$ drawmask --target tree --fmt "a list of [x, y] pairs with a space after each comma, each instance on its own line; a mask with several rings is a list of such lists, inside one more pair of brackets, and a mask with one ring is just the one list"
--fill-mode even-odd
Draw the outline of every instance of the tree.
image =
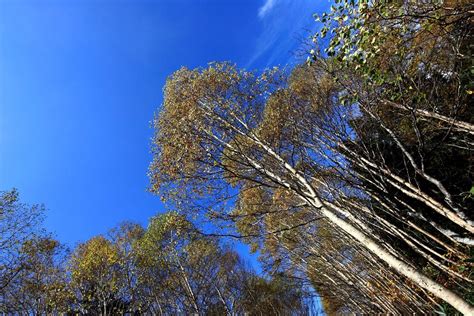
[[80, 313], [99, 313], [103, 315], [124, 312], [126, 309], [125, 303], [120, 298], [118, 294], [122, 282], [121, 277], [120, 255], [117, 247], [103, 236], [97, 236], [82, 244], [77, 247], [70, 258], [69, 267], [71, 275], [71, 285], [77, 296], [77, 303]]
[[136, 313], [145, 309], [147, 302], [144, 296], [144, 291], [140, 277], [140, 271], [137, 262], [137, 256], [136, 245], [143, 236], [146, 230], [141, 225], [130, 222], [124, 222], [109, 231], [109, 239], [116, 248], [119, 256], [118, 265], [120, 268], [119, 276], [120, 283], [116, 294], [124, 304], [126, 307], [124, 311], [130, 313]]
[[171, 315], [179, 313], [205, 315], [277, 315], [282, 314], [307, 315], [309, 306], [305, 300], [307, 294], [302, 285], [295, 281], [278, 278], [267, 279], [256, 275], [252, 270], [248, 268], [235, 252], [220, 246], [217, 240], [199, 233], [194, 225], [182, 215], [172, 212], [153, 216], [143, 237], [136, 245], [139, 280], [143, 289], [143, 297], [148, 303], [143, 311], [163, 315]]
[[65, 272], [65, 263], [67, 252], [65, 247], [61, 245], [58, 241], [48, 236], [36, 236], [25, 241], [22, 246], [19, 253], [22, 268], [12, 282], [6, 287], [5, 294], [3, 298], [5, 303], [4, 312], [13, 313], [29, 313], [37, 315], [41, 314], [64, 313], [69, 311], [69, 305], [72, 301], [72, 294], [68, 287], [67, 276]]
[[25, 242], [39, 232], [39, 225], [41, 222], [44, 209], [43, 205], [36, 205], [30, 206], [20, 202], [18, 191], [14, 189], [10, 191], [4, 191], [0, 193], [0, 312], [7, 307], [4, 307], [8, 287], [25, 267], [22, 262], [22, 258], [20, 254], [20, 249]]
[[140, 269], [143, 273], [142, 278], [149, 295], [154, 303], [149, 307], [158, 310], [160, 314], [189, 313], [204, 314], [211, 308], [225, 301], [219, 288], [218, 283], [220, 271], [219, 258], [222, 254], [217, 244], [211, 240], [198, 234], [194, 226], [182, 216], [176, 213], [170, 212], [155, 217], [151, 220], [146, 232], [138, 244], [138, 261]]
[[307, 304], [304, 301], [306, 295], [303, 291], [303, 287], [299, 284], [297, 280], [288, 279], [280, 276], [276, 276], [269, 280], [258, 276], [254, 276], [248, 279], [246, 292], [242, 302], [243, 310], [250, 315], [310, 315]]
[[[298, 206], [306, 206], [310, 211], [303, 221], [282, 229], [271, 231], [262, 230], [260, 224], [252, 228], [251, 234], [275, 234], [314, 222], [323, 217], [353, 240], [370, 251], [374, 256], [420, 287], [464, 312], [472, 312], [472, 307], [458, 295], [426, 275], [418, 267], [408, 264], [403, 251], [383, 242], [381, 237], [365, 223], [367, 216], [364, 191], [349, 185], [359, 180], [349, 167], [349, 148], [345, 143], [353, 138], [355, 132], [349, 125], [359, 114], [352, 105], [340, 105], [337, 97], [341, 90], [325, 67], [314, 66], [308, 70], [313, 75], [303, 84], [297, 80], [298, 71], [290, 78], [285, 72], [274, 69], [260, 75], [238, 70], [230, 64], [212, 64], [208, 68], [192, 70], [183, 68], [168, 79], [164, 92], [165, 96], [160, 116], [156, 118], [155, 155], [150, 170], [152, 190], [175, 202], [177, 206], [192, 212], [206, 210], [208, 215], [214, 218], [233, 220], [243, 215], [233, 214], [232, 203], [257, 186], [267, 193], [257, 199], [252, 205], [272, 205], [277, 199], [273, 198], [278, 191], [297, 197], [289, 207], [298, 215]], [[213, 196], [212, 203], [206, 196]], [[349, 208], [350, 203], [358, 206]], [[305, 89], [305, 83], [311, 90]]]

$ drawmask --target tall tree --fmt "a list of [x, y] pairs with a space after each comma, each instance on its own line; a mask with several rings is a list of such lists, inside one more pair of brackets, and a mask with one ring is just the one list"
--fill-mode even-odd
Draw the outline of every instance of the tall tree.
[[[166, 97], [160, 114], [155, 121], [157, 132], [155, 136], [155, 157], [150, 169], [153, 190], [176, 202], [176, 206], [192, 211], [206, 210], [210, 217], [225, 219], [235, 219], [231, 205], [253, 188], [258, 187], [268, 193], [253, 201], [253, 205], [271, 205], [277, 201], [274, 197], [277, 191], [296, 196], [292, 204], [288, 206], [297, 215], [299, 205], [307, 207], [310, 211], [303, 221], [272, 231], [259, 230], [263, 221], [255, 226], [256, 234], [277, 233], [314, 222], [323, 217], [396, 271], [433, 295], [448, 302], [459, 310], [466, 313], [472, 312], [472, 306], [451, 290], [424, 274], [421, 269], [408, 263], [403, 250], [387, 243], [360, 218], [367, 215], [364, 199], [366, 194], [357, 187], [350, 187], [359, 180], [349, 167], [350, 157], [345, 150], [351, 150], [345, 143], [354, 139], [354, 132], [350, 124], [361, 113], [352, 104], [348, 106], [339, 103], [338, 96], [341, 90], [325, 67], [312, 66], [306, 82], [297, 81], [298, 73], [290, 77], [284, 72], [273, 69], [260, 75], [238, 70], [230, 64], [214, 64], [205, 69], [190, 70], [183, 68], [168, 79], [164, 92]], [[240, 225], [246, 225], [244, 217]], [[349, 207], [350, 203], [359, 207]]]
[[14, 190], [0, 192], [0, 311], [2, 311], [8, 287], [25, 267], [23, 263], [20, 251], [24, 243], [31, 238], [40, 232], [39, 224], [41, 223], [44, 210], [43, 205], [34, 205], [30, 206], [20, 202], [18, 190]]
[[77, 304], [80, 313], [94, 313], [104, 315], [124, 312], [126, 309], [126, 302], [122, 301], [118, 294], [122, 282], [121, 277], [122, 277], [119, 252], [116, 246], [103, 236], [97, 236], [84, 243], [79, 245], [72, 254], [69, 264], [69, 268], [71, 275], [71, 286], [77, 297]]
[[56, 240], [48, 236], [36, 236], [24, 242], [19, 252], [22, 268], [16, 277], [6, 288], [4, 299], [6, 303], [4, 312], [11, 313], [24, 313], [36, 315], [46, 314], [63, 313], [70, 311], [70, 305], [73, 301], [72, 293], [69, 288], [65, 271], [65, 262], [67, 255], [67, 249]]
[[139, 267], [143, 271], [142, 279], [148, 289], [149, 295], [154, 302], [150, 308], [157, 309], [160, 313], [189, 313], [204, 314], [217, 305], [223, 304], [228, 307], [219, 284], [219, 274], [221, 277], [224, 271], [220, 271], [219, 258], [222, 254], [218, 245], [213, 241], [198, 234], [194, 226], [181, 215], [172, 212], [153, 217], [144, 235], [137, 245]]
[[136, 245], [145, 233], [145, 229], [141, 225], [130, 222], [125, 222], [109, 230], [109, 239], [116, 248], [118, 252], [119, 279], [120, 283], [116, 294], [124, 304], [124, 312], [135, 313], [145, 310], [147, 303], [142, 285], [139, 267], [137, 264], [137, 256]]
[[139, 281], [144, 290], [143, 295], [149, 304], [144, 311], [162, 315], [184, 314], [213, 315], [278, 315], [283, 314], [308, 315], [310, 305], [305, 301], [307, 294], [303, 286], [298, 282], [275, 277], [269, 279], [259, 276], [245, 265], [236, 253], [219, 245], [218, 241], [198, 232], [192, 223], [182, 215], [173, 212], [157, 215], [151, 220], [146, 232], [136, 246]]

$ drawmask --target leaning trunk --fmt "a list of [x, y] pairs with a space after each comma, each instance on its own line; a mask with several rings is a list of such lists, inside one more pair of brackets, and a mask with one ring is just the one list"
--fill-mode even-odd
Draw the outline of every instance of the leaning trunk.
[[429, 278], [393, 255], [375, 241], [366, 235], [349, 223], [339, 217], [325, 207], [322, 207], [320, 210], [328, 219], [363, 245], [400, 274], [405, 276], [422, 288], [428, 291], [437, 297], [445, 301], [461, 312], [466, 315], [474, 315], [474, 307], [468, 303], [455, 293]]

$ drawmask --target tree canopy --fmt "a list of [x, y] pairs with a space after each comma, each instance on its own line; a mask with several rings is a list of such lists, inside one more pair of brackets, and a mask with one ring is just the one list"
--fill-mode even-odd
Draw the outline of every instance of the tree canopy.
[[[258, 274], [233, 250], [222, 240], [202, 234], [192, 222], [176, 212], [168, 212], [154, 216], [146, 228], [130, 222], [125, 222], [111, 229], [107, 234], [95, 236], [77, 246], [71, 252], [62, 244], [40, 229], [25, 238], [16, 250], [11, 250], [18, 262], [11, 269], [17, 269], [10, 274], [4, 274], [9, 279], [0, 290], [0, 312], [7, 314], [60, 314], [114, 315], [125, 314], [167, 315], [187, 314], [210, 315], [310, 315], [316, 308], [312, 298], [314, 294], [301, 280], [282, 275], [264, 276]], [[27, 205], [19, 203], [17, 191], [13, 191], [4, 195], [5, 200], [10, 201], [9, 205], [29, 209]], [[33, 226], [27, 230], [35, 231]]]

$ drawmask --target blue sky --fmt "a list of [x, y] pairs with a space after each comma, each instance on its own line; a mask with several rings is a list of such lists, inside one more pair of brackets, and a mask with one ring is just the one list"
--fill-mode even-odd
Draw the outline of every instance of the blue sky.
[[125, 219], [145, 224], [149, 217], [164, 210], [159, 198], [148, 193], [147, 167], [151, 159], [149, 151], [152, 132], [150, 122], [162, 101], [162, 90], [166, 77], [182, 66], [192, 67], [203, 66], [212, 61], [231, 61], [242, 67], [256, 69], [296, 62], [295, 52], [301, 45], [301, 40], [317, 27], [312, 18], [313, 13], [320, 12], [329, 4], [325, 1], [307, 0], [187, 1], [119, 0], [0, 0], [0, 191], [15, 187], [20, 191], [22, 200], [29, 203], [45, 203], [48, 209], [45, 225], [56, 237], [70, 245], [104, 232]]

